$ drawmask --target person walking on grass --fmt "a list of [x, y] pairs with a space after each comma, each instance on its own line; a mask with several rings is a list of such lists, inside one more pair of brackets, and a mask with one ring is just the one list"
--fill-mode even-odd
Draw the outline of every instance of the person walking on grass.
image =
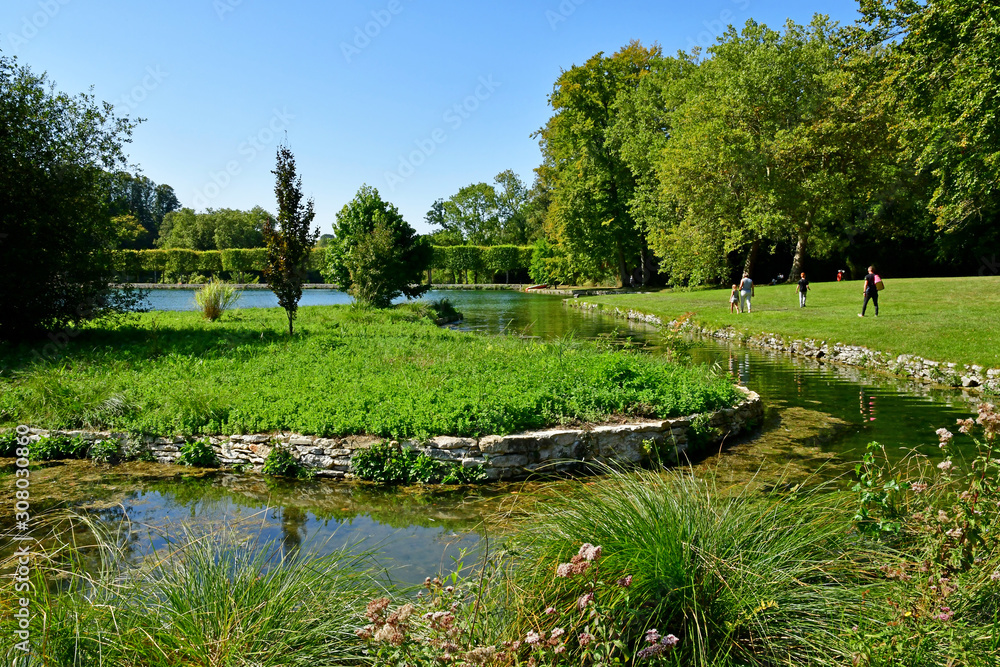
[[800, 308], [804, 308], [806, 304], [807, 291], [811, 289], [805, 273], [803, 272], [798, 282], [798, 289]]
[[730, 297], [731, 311], [730, 309], [731, 314], [737, 309], [739, 308], [739, 291], [737, 285], [732, 285], [732, 288]]
[[863, 305], [861, 313], [857, 316], [864, 317], [865, 312], [870, 299], [873, 303], [876, 317], [879, 315], [878, 295], [878, 287], [873, 266], [869, 266], [867, 275], [865, 276], [863, 290]]
[[754, 283], [749, 277], [749, 273], [744, 273], [740, 286], [740, 313], [746, 312], [747, 313], [751, 312], [751, 299], [754, 295]]

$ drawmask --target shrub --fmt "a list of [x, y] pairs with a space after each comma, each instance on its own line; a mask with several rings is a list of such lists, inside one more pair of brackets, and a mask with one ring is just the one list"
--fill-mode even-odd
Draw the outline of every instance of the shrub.
[[29, 459], [36, 461], [66, 459], [79, 459], [86, 458], [91, 443], [80, 436], [51, 435], [40, 438], [29, 445]]
[[352, 294], [359, 303], [380, 308], [388, 307], [396, 297], [417, 298], [430, 287], [420, 284], [431, 261], [432, 249], [426, 239], [419, 236], [402, 217], [395, 206], [382, 200], [377, 189], [363, 185], [353, 200], [338, 213], [334, 229], [335, 236], [327, 249], [327, 266], [323, 274], [326, 281], [335, 283]]
[[240, 292], [231, 285], [214, 278], [206, 285], [195, 293], [195, 299], [205, 318], [214, 321], [220, 318], [225, 311], [239, 300]]
[[265, 475], [295, 478], [310, 478], [314, 476], [313, 472], [305, 468], [298, 462], [287, 448], [280, 446], [274, 446], [265, 459], [263, 466], [262, 473]]
[[18, 443], [18, 436], [16, 430], [12, 429], [2, 433], [0, 433], [0, 457], [12, 457], [15, 455]]
[[89, 452], [89, 456], [94, 462], [99, 463], [112, 464], [120, 462], [123, 456], [119, 442], [116, 438], [110, 438], [94, 443]]
[[198, 271], [199, 259], [198, 253], [192, 250], [182, 249], [171, 249], [163, 251], [166, 258], [165, 273], [174, 279]]
[[212, 468], [219, 466], [218, 457], [209, 439], [205, 438], [200, 440], [185, 443], [181, 446], [179, 455], [177, 459], [177, 464], [195, 467]]

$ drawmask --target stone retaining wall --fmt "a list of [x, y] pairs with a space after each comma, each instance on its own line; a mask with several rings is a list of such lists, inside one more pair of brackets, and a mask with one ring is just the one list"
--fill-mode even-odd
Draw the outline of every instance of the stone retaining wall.
[[[864, 347], [806, 339], [791, 339], [775, 334], [762, 333], [757, 335], [749, 335], [730, 327], [714, 330], [689, 321], [673, 321], [665, 324], [669, 327], [718, 339], [738, 342], [744, 345], [786, 352], [819, 360], [885, 372], [920, 381], [970, 389], [985, 389], [990, 392], [1000, 394], [1000, 369], [987, 369], [977, 365], [962, 365], [925, 359], [914, 355], [893, 355]], [[629, 309], [607, 308], [602, 305], [567, 299], [567, 303], [572, 307], [588, 310], [597, 310], [615, 316], [660, 325], [664, 324], [661, 317]]]
[[[758, 426], [763, 416], [763, 404], [755, 392], [739, 387], [746, 397], [738, 404], [703, 417], [696, 416], [629, 424], [596, 426], [580, 429], [554, 429], [478, 438], [440, 436], [424, 441], [407, 441], [397, 444], [422, 451], [434, 459], [468, 467], [482, 466], [492, 481], [523, 478], [537, 471], [554, 472], [584, 471], [595, 464], [638, 465], [649, 460], [651, 450], [670, 459], [699, 454], [698, 448], [716, 444], [726, 437], [744, 432]], [[221, 463], [225, 467], [249, 466], [259, 472], [268, 454], [276, 446], [288, 448], [300, 464], [323, 478], [353, 479], [352, 459], [356, 452], [380, 440], [372, 437], [325, 438], [293, 434], [256, 434], [208, 437]], [[147, 437], [146, 444], [159, 463], [175, 463], [185, 442], [193, 438], [177, 437]], [[116, 438], [124, 442], [125, 434], [72, 431], [51, 432], [31, 429], [31, 438], [52, 435], [81, 436], [93, 442]], [[699, 425], [701, 432], [692, 432], [692, 425]]]

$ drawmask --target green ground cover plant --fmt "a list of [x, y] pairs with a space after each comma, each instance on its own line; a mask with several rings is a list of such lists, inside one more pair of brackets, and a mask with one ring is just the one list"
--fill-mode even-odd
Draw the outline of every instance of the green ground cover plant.
[[460, 484], [485, 481], [488, 477], [481, 466], [466, 468], [459, 464], [435, 460], [426, 454], [411, 448], [400, 447], [398, 443], [383, 441], [357, 452], [352, 461], [354, 472], [361, 479], [387, 485], [398, 484], [427, 483]]
[[806, 308], [799, 309], [795, 285], [757, 286], [751, 314], [729, 314], [729, 290], [675, 291], [588, 297], [581, 300], [608, 308], [632, 309], [656, 315], [667, 322], [689, 314], [694, 322], [716, 329], [730, 326], [747, 334], [773, 333], [793, 339], [804, 338], [862, 346], [896, 355], [911, 354], [939, 361], [1000, 367], [1000, 276], [952, 278], [895, 279], [883, 275], [887, 288], [880, 293], [880, 317], [874, 317], [871, 303], [864, 319], [857, 318], [862, 306], [861, 281], [812, 283]]
[[598, 422], [619, 416], [663, 418], [717, 409], [735, 403], [740, 395], [730, 381], [703, 367], [685, 367], [634, 352], [602, 350], [590, 345], [543, 344], [514, 337], [481, 336], [438, 328], [427, 317], [427, 307], [419, 305], [379, 311], [343, 306], [302, 308], [300, 337], [288, 338], [280, 309], [241, 310], [209, 323], [197, 313], [146, 313], [116, 328], [83, 330], [54, 357], [33, 357], [30, 346], [0, 346], [0, 365], [11, 370], [0, 377], [0, 428], [26, 424], [46, 428], [91, 427], [155, 434], [220, 434], [289, 431], [326, 436], [364, 434], [403, 439], [448, 435], [501, 434], [571, 422]]

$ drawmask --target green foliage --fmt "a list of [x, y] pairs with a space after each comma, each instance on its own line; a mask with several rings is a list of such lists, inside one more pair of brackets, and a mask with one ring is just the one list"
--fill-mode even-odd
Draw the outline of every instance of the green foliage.
[[902, 527], [902, 516], [901, 500], [905, 490], [901, 482], [899, 473], [892, 475], [888, 467], [877, 463], [875, 453], [881, 452], [883, 460], [886, 460], [884, 447], [875, 442], [867, 444], [867, 450], [860, 462], [855, 465], [855, 473], [859, 479], [852, 489], [858, 493], [858, 510], [854, 516], [854, 520], [859, 530], [867, 535], [878, 536], [884, 534], [898, 534]]
[[210, 468], [219, 467], [218, 457], [213, 446], [208, 438], [198, 440], [185, 442], [181, 447], [177, 461], [178, 465], [183, 465], [195, 467]]
[[14, 457], [18, 444], [18, 436], [16, 430], [12, 429], [7, 431], [0, 433], [0, 457]]
[[170, 213], [163, 220], [156, 243], [157, 247], [166, 249], [177, 248], [200, 251], [218, 251], [234, 248], [263, 248], [263, 228], [271, 219], [271, 215], [258, 205], [249, 211], [243, 211], [231, 209], [209, 209], [202, 214], [188, 208]]
[[[470, 246], [455, 246], [450, 249], [448, 257], [448, 268], [453, 271], [456, 276], [466, 276], [468, 271], [477, 273], [484, 268], [482, 259], [483, 253], [483, 249], [477, 246]], [[467, 282], [466, 279], [461, 282]]]
[[82, 459], [87, 457], [91, 442], [79, 436], [51, 435], [40, 438], [29, 445], [29, 459], [33, 461], [43, 461], [65, 459]]
[[854, 56], [875, 71], [872, 84], [883, 103], [901, 109], [903, 118], [892, 128], [902, 142], [900, 164], [920, 172], [932, 183], [927, 207], [940, 226], [954, 229], [980, 220], [988, 221], [1000, 212], [1000, 132], [996, 117], [1000, 85], [995, 55], [1000, 49], [1000, 32], [994, 5], [953, 0], [932, 0], [924, 3], [883, 0], [867, 0], [860, 5], [867, 29], [857, 28], [852, 34], [859, 53]]
[[595, 278], [611, 273], [625, 286], [629, 281], [628, 266], [635, 266], [645, 246], [642, 231], [636, 224], [630, 205], [635, 187], [635, 178], [622, 157], [619, 143], [613, 139], [612, 130], [617, 118], [614, 100], [633, 90], [661, 57], [660, 46], [646, 48], [634, 41], [609, 57], [601, 53], [561, 73], [549, 98], [554, 114], [538, 133], [544, 162], [537, 170], [542, 180], [551, 187], [552, 202], [547, 211], [546, 228], [550, 241], [562, 247], [567, 255], [574, 259], [577, 268]]
[[306, 282], [311, 249], [319, 238], [319, 230], [311, 228], [315, 215], [313, 199], [303, 203], [301, 176], [297, 176], [294, 156], [286, 145], [278, 147], [276, 169], [272, 172], [276, 178], [275, 192], [278, 203], [277, 221], [269, 217], [264, 221], [263, 236], [267, 252], [267, 261], [263, 272], [271, 290], [276, 294], [279, 304], [286, 312], [289, 336], [294, 333], [293, 326], [302, 292], [302, 284]]
[[334, 228], [335, 236], [327, 250], [327, 263], [324, 278], [351, 293], [360, 304], [386, 309], [396, 297], [416, 298], [428, 290], [429, 286], [421, 284], [433, 252], [427, 240], [421, 237], [405, 222], [395, 206], [382, 200], [377, 189], [363, 185], [353, 200], [338, 213]]
[[198, 254], [198, 270], [203, 273], [212, 274], [218, 273], [222, 271], [222, 266], [221, 251], [215, 250], [211, 250], [202, 252]]
[[177, 280], [187, 276], [187, 275], [198, 271], [200, 262], [199, 256], [195, 251], [183, 249], [169, 249], [163, 251], [166, 258], [165, 269], [165, 274], [169, 280]]
[[107, 202], [110, 171], [124, 167], [127, 160], [121, 147], [129, 141], [136, 122], [115, 116], [111, 104], [99, 104], [90, 93], [72, 96], [56, 91], [45, 75], [36, 75], [6, 55], [0, 55], [0, 113], [4, 127], [0, 138], [0, 229], [3, 235], [0, 248], [0, 339], [20, 339], [38, 334], [42, 330], [64, 330], [82, 322], [133, 310], [141, 305], [140, 293], [112, 288], [116, 275], [114, 253], [122, 237], [109, 212]]
[[233, 272], [262, 272], [266, 266], [267, 258], [267, 251], [263, 248], [253, 248], [251, 249], [228, 249], [221, 251], [222, 265], [223, 270]]
[[311, 471], [305, 468], [298, 462], [289, 449], [281, 446], [274, 446], [268, 454], [264, 462], [262, 472], [264, 475], [306, 479], [312, 478], [314, 475]]
[[[196, 312], [141, 314], [130, 327], [84, 333], [57, 363], [36, 365], [13, 376], [0, 376], [0, 428], [25, 423], [46, 428], [75, 428], [88, 419], [106, 429], [158, 434], [183, 433], [253, 433], [287, 431], [328, 436], [364, 433], [398, 439], [451, 435], [503, 434], [575, 421], [603, 422], [611, 415], [644, 415], [666, 418], [731, 406], [739, 396], [730, 382], [701, 368], [675, 365], [654, 356], [621, 351], [607, 352], [581, 340], [573, 349], [510, 337], [487, 337], [438, 328], [422, 314], [404, 309], [368, 310], [331, 306], [302, 309], [303, 337], [292, 342], [280, 335], [284, 314], [279, 309], [243, 311], [241, 317], [209, 322]], [[12, 365], [23, 351], [0, 349], [0, 364]]]
[[435, 460], [426, 454], [409, 447], [403, 447], [395, 442], [382, 441], [356, 452], [352, 460], [352, 469], [359, 478], [382, 484], [440, 483], [445, 484], [468, 483], [484, 481], [488, 478], [481, 466], [466, 468], [459, 464]]
[[195, 299], [205, 318], [211, 321], [217, 321], [225, 311], [238, 301], [240, 294], [232, 285], [214, 279], [195, 293]]
[[90, 447], [89, 454], [90, 459], [97, 463], [110, 464], [115, 464], [119, 462], [123, 459], [123, 453], [117, 438], [109, 438], [95, 443]]
[[150, 271], [161, 272], [166, 270], [168, 261], [168, 253], [164, 250], [140, 250], [138, 254], [141, 268], [145, 271]]

